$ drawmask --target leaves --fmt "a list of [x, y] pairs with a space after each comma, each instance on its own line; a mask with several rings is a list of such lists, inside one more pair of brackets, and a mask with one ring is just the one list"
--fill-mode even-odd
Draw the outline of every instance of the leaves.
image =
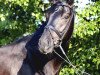
[[[13, 41], [15, 41], [13, 40], [27, 33], [33, 33], [35, 31], [39, 24], [41, 22], [44, 15], [43, 10], [44, 6], [48, 4], [44, 4], [43, 1], [39, 0], [29, 0], [31, 1], [27, 0], [0, 0], [0, 45], [4, 45], [9, 43]], [[7, 39], [10, 41], [8, 42], [3, 40], [5, 40]]]

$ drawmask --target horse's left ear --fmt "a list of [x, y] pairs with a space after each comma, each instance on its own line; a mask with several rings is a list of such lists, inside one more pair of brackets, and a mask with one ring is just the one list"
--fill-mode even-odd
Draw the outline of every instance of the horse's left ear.
[[55, 3], [62, 1], [60, 0], [49, 0], [50, 3], [57, 4]]
[[70, 5], [73, 5], [74, 4], [74, 0], [66, 0], [66, 3]]

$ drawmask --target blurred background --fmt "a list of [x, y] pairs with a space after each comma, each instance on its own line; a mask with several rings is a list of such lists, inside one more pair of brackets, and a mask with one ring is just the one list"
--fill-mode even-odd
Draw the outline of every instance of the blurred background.
[[[76, 17], [75, 18], [75, 22], [74, 31], [70, 41], [70, 48], [68, 54], [68, 56], [71, 61], [77, 68], [78, 69], [73, 69], [70, 65], [66, 63], [64, 67], [61, 70], [60, 75], [78, 75], [78, 73], [84, 72], [84, 71], [92, 75], [100, 75], [100, 0], [75, 0], [75, 4], [74, 2], [75, 8], [75, 13]], [[38, 28], [42, 21], [45, 21], [45, 19], [43, 11], [49, 7], [50, 5], [50, 3], [46, 0], [0, 0], [0, 46], [6, 45], [12, 42], [20, 37], [25, 36], [31, 34]]]

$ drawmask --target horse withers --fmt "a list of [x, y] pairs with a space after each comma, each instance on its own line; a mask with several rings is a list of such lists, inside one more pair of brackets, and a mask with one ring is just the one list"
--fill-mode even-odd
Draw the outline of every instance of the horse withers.
[[[73, 5], [70, 2], [66, 3], [65, 4], [56, 0], [52, 6], [46, 11], [46, 15], [48, 15], [47, 19], [49, 20], [45, 23], [33, 34], [22, 38], [9, 45], [1, 47], [0, 50], [0, 75], [58, 75], [59, 73], [59, 71], [63, 62], [63, 60], [57, 55], [53, 52], [54, 50], [59, 53], [62, 57], [64, 57], [60, 50], [58, 46], [60, 42], [61, 44], [65, 52], [69, 51], [68, 50], [68, 41], [70, 38], [72, 34], [74, 22], [73, 10], [71, 6]], [[61, 43], [60, 41], [61, 41], [63, 42]], [[52, 48], [49, 47], [51, 46]], [[72, 0], [68, 0], [70, 1]]]

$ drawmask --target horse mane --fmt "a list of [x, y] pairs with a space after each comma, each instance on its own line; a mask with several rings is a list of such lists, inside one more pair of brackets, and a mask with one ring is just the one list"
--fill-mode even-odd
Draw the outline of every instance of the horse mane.
[[38, 44], [38, 42], [42, 34], [47, 23], [47, 20], [46, 22], [42, 22], [42, 26], [41, 24], [39, 27], [33, 35], [31, 35], [31, 39], [27, 42], [26, 46], [31, 46], [29, 47], [33, 48], [33, 46], [37, 46]]
[[0, 48], [8, 47], [11, 46], [16, 45], [22, 42], [26, 42], [30, 40], [31, 39], [31, 35], [26, 35], [28, 36], [24, 36], [17, 39], [13, 42], [7, 45], [1, 46]]
[[43, 32], [40, 32], [44, 30], [43, 27], [45, 26], [45, 22], [42, 22], [42, 26], [41, 24], [38, 29], [37, 28], [36, 32], [30, 35], [20, 37], [16, 39], [16, 40], [11, 43], [7, 45], [1, 46], [1, 48], [11, 46], [16, 45], [22, 42], [27, 42], [33, 38], [35, 37], [33, 36], [41, 36], [39, 35]]
[[[46, 64], [47, 61], [48, 61], [48, 57], [40, 52], [38, 48], [38, 42], [43, 32], [46, 25], [47, 24], [47, 22], [43, 22], [42, 25], [40, 25], [40, 27], [38, 28], [38, 30], [36, 30], [36, 32], [33, 35], [31, 35], [31, 39], [26, 43], [25, 47], [27, 51], [27, 56], [26, 56], [26, 59], [24, 60], [24, 63], [29, 63], [32, 69], [34, 69], [34, 66], [35, 66], [35, 70], [42, 69], [43, 66]], [[36, 58], [38, 58], [37, 60]], [[33, 59], [35, 59], [35, 61]], [[40, 58], [40, 57], [42, 57]], [[42, 59], [41, 59], [42, 58]]]
[[28, 36], [23, 36], [14, 41], [13, 43], [17, 44], [24, 41], [25, 42], [29, 41], [32, 37], [32, 35], [26, 35]]

